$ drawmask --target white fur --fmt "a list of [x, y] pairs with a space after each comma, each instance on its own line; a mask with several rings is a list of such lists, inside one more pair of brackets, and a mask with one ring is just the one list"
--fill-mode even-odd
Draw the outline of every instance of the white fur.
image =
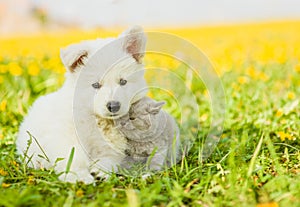
[[[54, 166], [57, 172], [65, 172], [71, 149], [76, 148], [71, 168], [71, 173], [59, 177], [71, 182], [80, 181], [91, 183], [94, 179], [91, 173], [98, 170], [111, 172], [117, 170], [116, 166], [120, 164], [123, 159], [126, 140], [113, 126], [110, 120], [128, 113], [130, 105], [145, 96], [147, 87], [143, 76], [144, 72], [143, 66], [140, 62], [141, 55], [136, 56], [132, 53], [144, 53], [146, 39], [141, 27], [133, 27], [117, 38], [89, 40], [78, 43], [61, 50], [61, 59], [67, 69], [65, 84], [56, 92], [43, 96], [36, 100], [20, 127], [16, 143], [18, 152], [22, 155], [25, 151], [30, 137], [27, 132], [35, 136], [27, 154], [27, 162], [32, 155], [29, 163], [30, 167], [38, 168], [42, 167], [49, 168]], [[112, 100], [121, 102], [121, 108], [117, 113], [113, 114], [106, 109], [106, 103]], [[95, 89], [91, 85], [96, 82], [102, 83], [101, 89]], [[118, 85], [120, 78], [127, 79], [127, 84], [123, 86]], [[78, 65], [72, 66], [84, 54], [89, 54], [82, 58]], [[49, 161], [37, 155], [43, 155], [43, 150], [49, 159]], [[54, 165], [57, 158], [64, 158], [63, 160]]]

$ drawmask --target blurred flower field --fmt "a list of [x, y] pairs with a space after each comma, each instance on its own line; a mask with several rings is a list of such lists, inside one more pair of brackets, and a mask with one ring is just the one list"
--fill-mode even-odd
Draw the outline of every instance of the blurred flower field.
[[[226, 114], [223, 134], [217, 151], [208, 162], [213, 169], [209, 167], [212, 178], [206, 179], [207, 183], [192, 180], [197, 178], [196, 174], [191, 173], [190, 180], [176, 180], [180, 183], [175, 190], [184, 199], [186, 195], [193, 204], [197, 203], [204, 206], [210, 206], [216, 202], [228, 202], [226, 206], [234, 206], [244, 201], [249, 206], [259, 203], [269, 203], [275, 206], [300, 202], [300, 144], [300, 110], [299, 106], [300, 96], [300, 22], [289, 22], [269, 23], [181, 29], [165, 29], [159, 31], [172, 33], [188, 40], [198, 47], [209, 57], [222, 81], [226, 96]], [[17, 172], [18, 164], [10, 165], [5, 163], [15, 159], [13, 145], [20, 122], [34, 100], [39, 96], [53, 91], [59, 88], [64, 80], [64, 68], [60, 60], [59, 53], [60, 48], [81, 40], [102, 37], [116, 36], [121, 30], [114, 31], [100, 30], [85, 32], [77, 30], [62, 33], [43, 33], [32, 36], [17, 36], [0, 38], [0, 140], [1, 147], [0, 180], [0, 191], [23, 184], [36, 185], [41, 177], [35, 178], [32, 172], [30, 176]], [[194, 91], [203, 102], [200, 119], [203, 130], [199, 136], [204, 136], [209, 127], [209, 96], [205, 88], [195, 88]], [[144, 65], [159, 64], [166, 66], [170, 69], [180, 67], [174, 60], [146, 55]], [[192, 153], [195, 159], [190, 158], [191, 166], [197, 166], [197, 147], [192, 149]], [[165, 195], [174, 198], [178, 205], [185, 204], [181, 199], [177, 201], [170, 189], [165, 191]], [[80, 190], [80, 194], [83, 198], [89, 190], [84, 187], [77, 186], [75, 192]], [[125, 192], [117, 196], [130, 204]], [[263, 136], [263, 147], [258, 148], [258, 141]], [[277, 183], [277, 177], [289, 183], [284, 184]], [[256, 157], [252, 154], [257, 149], [262, 151]], [[172, 201], [161, 198], [161, 202], [165, 204]], [[141, 190], [139, 203], [143, 201], [143, 195]], [[239, 162], [240, 168], [232, 169]], [[75, 198], [74, 202], [81, 203], [80, 199]], [[233, 188], [236, 184], [241, 192]], [[299, 180], [292, 185], [294, 178]], [[206, 172], [201, 171], [204, 178]], [[113, 188], [125, 189], [121, 186]], [[198, 195], [196, 189], [201, 189]], [[161, 203], [153, 202], [152, 205]], [[196, 186], [193, 190], [190, 186]], [[139, 188], [137, 183], [134, 187]]]
[[[161, 30], [165, 32], [175, 34], [188, 40], [202, 50], [211, 60], [216, 70], [224, 82], [224, 86], [228, 94], [227, 99], [241, 99], [244, 89], [252, 91], [266, 89], [265, 93], [261, 91], [266, 97], [261, 97], [267, 106], [273, 101], [277, 103], [273, 106], [274, 120], [268, 120], [270, 124], [274, 121], [288, 122], [284, 117], [298, 108], [300, 63], [300, 22], [288, 22], [286, 23], [269, 23], [257, 25], [245, 25], [201, 28]], [[30, 95], [41, 94], [56, 90], [63, 82], [65, 69], [62, 65], [59, 55], [60, 48], [85, 39], [93, 39], [99, 37], [117, 36], [120, 30], [113, 31], [98, 30], [90, 32], [74, 31], [63, 33], [46, 33], [23, 37], [0, 38], [0, 64], [1, 102], [0, 107], [1, 113], [18, 109], [14, 113], [23, 116], [28, 106], [32, 101]], [[152, 63], [164, 65], [169, 68], [176, 67], [176, 61], [169, 58], [148, 55], [145, 61], [146, 66]], [[283, 140], [287, 139], [296, 139], [298, 132], [289, 132], [282, 129], [277, 135]], [[22, 103], [17, 103], [15, 99], [17, 94], [27, 99]], [[291, 111], [284, 109], [284, 105], [290, 103], [295, 106]], [[239, 107], [246, 106], [241, 101]], [[1, 137], [5, 137], [2, 129]], [[9, 102], [16, 102], [12, 104], [6, 104]], [[32, 90], [26, 92], [26, 88]]]

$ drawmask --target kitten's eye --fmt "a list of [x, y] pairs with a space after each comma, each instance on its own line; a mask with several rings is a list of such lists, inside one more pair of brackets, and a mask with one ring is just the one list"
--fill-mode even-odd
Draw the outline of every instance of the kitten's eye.
[[97, 89], [101, 88], [101, 84], [98, 82], [94, 83], [92, 85], [93, 88]]
[[133, 117], [128, 118], [131, 120], [135, 120], [135, 118]]
[[119, 83], [121, 86], [126, 85], [127, 81], [127, 80], [121, 78]]

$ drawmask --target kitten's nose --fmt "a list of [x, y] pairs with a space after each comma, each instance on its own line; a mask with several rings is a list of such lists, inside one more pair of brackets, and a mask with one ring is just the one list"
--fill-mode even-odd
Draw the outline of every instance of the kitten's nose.
[[117, 101], [109, 101], [106, 106], [109, 111], [113, 113], [115, 113], [119, 111], [120, 109], [121, 103]]

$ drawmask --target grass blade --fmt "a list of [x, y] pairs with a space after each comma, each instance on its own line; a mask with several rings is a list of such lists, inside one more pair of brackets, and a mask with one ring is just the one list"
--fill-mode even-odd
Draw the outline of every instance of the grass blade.
[[71, 165], [73, 161], [75, 150], [74, 146], [71, 150], [71, 151], [67, 164], [66, 169], [66, 173], [67, 175], [70, 171]]

